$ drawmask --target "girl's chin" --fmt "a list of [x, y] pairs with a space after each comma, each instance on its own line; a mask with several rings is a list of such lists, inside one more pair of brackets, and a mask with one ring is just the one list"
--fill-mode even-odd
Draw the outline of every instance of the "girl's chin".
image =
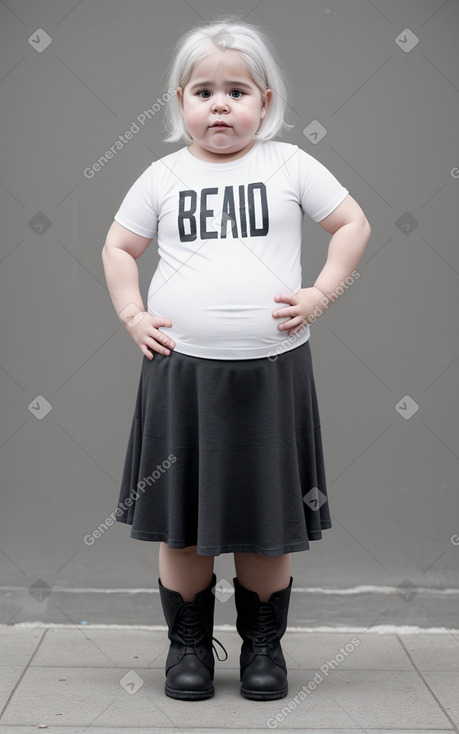
[[212, 152], [215, 151], [227, 152], [229, 153], [238, 151], [247, 147], [253, 142], [253, 139], [249, 140], [239, 140], [225, 133], [221, 134], [213, 135], [212, 140], [206, 140], [202, 142], [201, 147], [205, 148]]
[[195, 153], [196, 157], [200, 157], [204, 159], [208, 157], [229, 156], [240, 154], [243, 151], [250, 147], [254, 142], [254, 140], [238, 142], [237, 141], [225, 139], [225, 136], [218, 135], [210, 141], [208, 140], [194, 140], [193, 144], [189, 148], [191, 153]]

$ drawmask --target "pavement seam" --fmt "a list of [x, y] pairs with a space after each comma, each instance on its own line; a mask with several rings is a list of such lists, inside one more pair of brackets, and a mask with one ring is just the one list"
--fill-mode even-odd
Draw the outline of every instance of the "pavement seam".
[[[459, 635], [459, 629], [440, 627], [425, 627], [402, 625], [349, 626], [322, 626], [312, 627], [287, 625], [286, 633], [323, 634], [336, 634], [361, 633], [387, 635], [408, 635], [412, 634], [419, 635], [435, 634], [440, 635], [448, 634], [454, 637], [454, 633]], [[81, 629], [131, 630], [155, 632], [168, 632], [168, 627], [164, 625], [121, 624], [89, 623], [81, 627]], [[80, 625], [67, 623], [45, 622], [22, 622], [10, 626], [19, 629], [30, 629], [34, 628], [45, 629], [80, 629]], [[220, 632], [236, 632], [235, 626], [228, 624], [214, 624], [214, 630]]]
[[450, 723], [455, 733], [459, 734], [459, 730], [456, 724], [451, 717], [430, 686], [422, 673], [419, 669], [410, 653], [406, 647], [403, 641], [399, 635], [395, 635], [406, 655], [410, 661], [414, 669], [430, 693], [432, 697], [436, 702], [439, 708], [443, 713]]
[[9, 704], [15, 694], [25, 675], [29, 667], [41, 646], [48, 631], [49, 630], [45, 629], [36, 646], [30, 658], [24, 667], [22, 672], [16, 682], [11, 692], [6, 701], [4, 706], [0, 712], [0, 721], [6, 711]]

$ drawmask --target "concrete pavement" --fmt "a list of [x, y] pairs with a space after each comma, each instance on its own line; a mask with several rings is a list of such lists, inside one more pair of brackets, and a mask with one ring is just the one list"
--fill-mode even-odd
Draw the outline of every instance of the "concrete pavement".
[[178, 734], [201, 732], [208, 734], [279, 730], [326, 734], [350, 734], [400, 732], [411, 734], [459, 731], [459, 631], [453, 628], [434, 631], [398, 628], [388, 629], [350, 627], [335, 629], [289, 627], [282, 643], [289, 670], [289, 695], [280, 701], [256, 702], [243, 699], [239, 694], [238, 665], [240, 640], [233, 625], [217, 625], [214, 634], [228, 650], [229, 659], [223, 662], [216, 661], [214, 698], [200, 702], [180, 702], [164, 695], [164, 663], [168, 646], [166, 630], [163, 626], [126, 626], [35, 624], [4, 625], [0, 630], [0, 734], [30, 734], [43, 730], [55, 734], [81, 734], [92, 729], [101, 734], [120, 734], [124, 732]]

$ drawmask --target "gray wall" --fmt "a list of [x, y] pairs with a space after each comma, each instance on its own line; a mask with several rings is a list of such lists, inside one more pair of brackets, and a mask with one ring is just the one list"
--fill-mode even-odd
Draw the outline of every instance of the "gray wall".
[[[0, 516], [0, 585], [14, 587], [151, 587], [157, 579], [157, 545], [130, 539], [128, 527], [116, 524], [90, 547], [82, 541], [115, 508], [143, 355], [116, 318], [105, 284], [101, 252], [107, 230], [128, 187], [152, 161], [178, 148], [164, 143], [161, 112], [148, 121], [92, 179], [83, 173], [164, 93], [164, 73], [173, 41], [190, 27], [223, 12], [239, 13], [268, 31], [278, 47], [294, 91], [291, 106], [293, 129], [282, 138], [300, 146], [327, 165], [365, 210], [374, 232], [359, 270], [362, 276], [312, 328], [311, 342], [322, 420], [333, 527], [307, 552], [294, 556], [295, 581], [302, 586], [400, 585], [458, 587], [459, 532], [457, 411], [459, 253], [457, 248], [459, 172], [457, 152], [459, 7], [456, 0], [317, 0], [313, 1], [143, 0], [7, 0], [0, 5], [2, 31], [0, 89], [3, 123], [0, 176], [2, 215], [1, 295], [2, 353], [0, 362], [2, 493]], [[312, 285], [325, 259], [329, 236], [309, 219], [304, 225], [303, 286]], [[138, 262], [144, 299], [157, 259], [154, 243]], [[11, 603], [8, 616], [15, 622], [41, 615], [39, 610]], [[316, 119], [328, 131], [314, 142], [303, 132]], [[232, 557], [216, 559], [220, 575], [231, 579]]]

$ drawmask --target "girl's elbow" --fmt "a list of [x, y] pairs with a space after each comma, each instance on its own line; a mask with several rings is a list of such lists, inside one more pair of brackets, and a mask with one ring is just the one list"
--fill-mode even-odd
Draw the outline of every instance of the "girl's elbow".
[[371, 235], [372, 231], [371, 226], [366, 216], [363, 214], [362, 230], [367, 241], [368, 241]]
[[103, 247], [101, 251], [101, 258], [104, 265], [110, 260], [110, 255], [112, 251], [112, 247], [108, 241], [106, 240]]

